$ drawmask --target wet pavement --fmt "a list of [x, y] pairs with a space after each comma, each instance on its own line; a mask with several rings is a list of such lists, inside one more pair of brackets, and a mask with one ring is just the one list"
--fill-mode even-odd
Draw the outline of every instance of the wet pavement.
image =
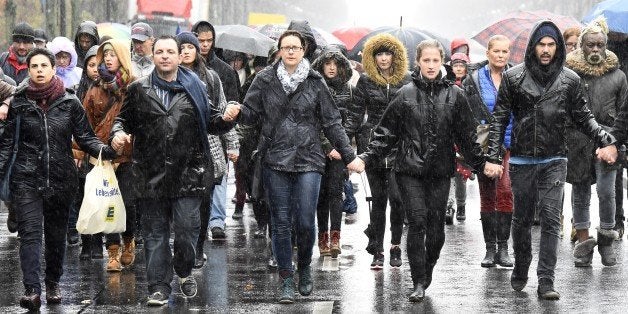
[[[555, 287], [561, 294], [560, 301], [542, 301], [537, 298], [535, 272], [537, 260], [539, 227], [533, 228], [533, 243], [534, 255], [528, 284], [522, 292], [513, 292], [509, 282], [511, 269], [503, 268], [486, 269], [479, 266], [485, 252], [479, 216], [479, 193], [475, 180], [468, 183], [467, 221], [446, 227], [446, 242], [434, 272], [434, 278], [423, 302], [414, 304], [406, 301], [412, 287], [407, 259], [404, 252], [402, 268], [390, 268], [387, 253], [385, 268], [379, 271], [369, 270], [371, 256], [365, 250], [366, 238], [362, 232], [368, 223], [368, 206], [364, 199], [363, 188], [356, 194], [359, 204], [359, 220], [354, 224], [344, 225], [341, 238], [342, 252], [338, 260], [321, 259], [315, 247], [313, 261], [314, 292], [308, 298], [298, 295], [293, 305], [282, 305], [275, 303], [279, 276], [267, 266], [269, 240], [252, 238], [256, 227], [252, 211], [247, 204], [242, 220], [227, 219], [226, 241], [206, 241], [205, 250], [209, 258], [204, 268], [193, 272], [199, 286], [198, 296], [190, 299], [181, 297], [177, 282], [173, 281], [173, 293], [167, 306], [156, 308], [145, 307], [147, 288], [142, 247], [140, 245], [134, 266], [119, 273], [105, 273], [105, 260], [79, 261], [80, 246], [69, 247], [61, 283], [63, 302], [56, 306], [42, 305], [41, 312], [70, 313], [190, 312], [195, 313], [249, 312], [260, 313], [275, 312], [354, 313], [387, 312], [441, 313], [462, 312], [596, 312], [614, 313], [623, 312], [628, 305], [628, 272], [623, 264], [628, 258], [628, 240], [615, 241], [619, 262], [615, 267], [602, 267], [599, 254], [595, 254], [592, 268], [574, 268], [571, 254], [572, 245], [567, 237], [569, 230], [565, 227], [566, 237], [560, 241]], [[24, 312], [16, 302], [23, 292], [17, 251], [18, 241], [15, 234], [9, 234], [6, 229], [6, 210], [0, 213], [0, 277], [2, 281], [0, 297], [0, 312]], [[229, 179], [228, 198], [234, 194], [233, 178]], [[597, 210], [592, 210], [592, 226], [598, 225]], [[571, 217], [571, 207], [567, 204], [565, 210], [565, 222]], [[597, 209], [595, 189], [593, 189], [592, 208]], [[228, 217], [233, 211], [233, 204], [228, 202]], [[354, 174], [353, 182], [361, 182], [360, 177]], [[570, 199], [569, 186], [564, 199]], [[404, 237], [401, 250], [406, 250]], [[391, 238], [387, 233], [386, 243]]]

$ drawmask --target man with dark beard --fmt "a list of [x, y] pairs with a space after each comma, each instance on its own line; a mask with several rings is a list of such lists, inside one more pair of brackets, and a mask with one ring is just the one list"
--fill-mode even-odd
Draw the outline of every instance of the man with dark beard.
[[[597, 243], [603, 266], [612, 266], [616, 264], [616, 255], [612, 247], [613, 240], [619, 236], [614, 229], [616, 208], [615, 197], [615, 175], [617, 168], [608, 166], [604, 162], [596, 160], [594, 143], [586, 135], [569, 128], [568, 137], [568, 164], [567, 179], [572, 185], [573, 226], [576, 230], [577, 241], [574, 248], [575, 267], [590, 267], [593, 255], [593, 248]], [[619, 68], [618, 58], [613, 52], [606, 49], [608, 28], [603, 17], [592, 22], [583, 30], [579, 40], [580, 48], [568, 54], [566, 62], [567, 67], [575, 71], [582, 79], [583, 92], [589, 107], [598, 123], [606, 128], [612, 126], [622, 104], [626, 103], [628, 95], [628, 86], [625, 75]], [[597, 240], [589, 236], [590, 219], [589, 210], [592, 183], [596, 183], [599, 206], [600, 225], [597, 234]]]
[[560, 218], [567, 167], [566, 124], [570, 120], [581, 131], [594, 139], [599, 147], [606, 147], [597, 156], [613, 164], [617, 154], [615, 139], [598, 124], [587, 107], [582, 90], [583, 82], [574, 72], [563, 67], [566, 55], [566, 49], [559, 29], [552, 21], [542, 21], [533, 28], [527, 47], [524, 62], [512, 68], [504, 73], [493, 115], [494, 119], [490, 126], [488, 154], [484, 174], [495, 179], [502, 174], [502, 146], [506, 127], [512, 118], [510, 173], [514, 202], [512, 232], [515, 261], [511, 277], [511, 287], [520, 292], [527, 284], [529, 267], [532, 261], [531, 229], [536, 205], [540, 211], [541, 230], [537, 273], [539, 298], [556, 301], [561, 296], [554, 289], [554, 271], [556, 267], [560, 228]]

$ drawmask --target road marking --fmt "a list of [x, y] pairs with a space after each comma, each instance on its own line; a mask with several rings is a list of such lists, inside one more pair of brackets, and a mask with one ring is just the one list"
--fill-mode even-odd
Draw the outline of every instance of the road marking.
[[339, 271], [339, 259], [337, 258], [332, 258], [329, 256], [325, 256], [323, 259], [323, 264], [321, 270], [324, 271]]
[[312, 313], [317, 314], [323, 314], [332, 313], [333, 309], [334, 302], [332, 301], [324, 301], [320, 302], [314, 302], [313, 310]]

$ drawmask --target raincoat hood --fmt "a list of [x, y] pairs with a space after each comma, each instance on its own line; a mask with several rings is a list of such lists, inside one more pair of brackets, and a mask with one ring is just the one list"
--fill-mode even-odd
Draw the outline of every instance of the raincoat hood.
[[310, 26], [308, 21], [304, 20], [292, 20], [287, 29], [288, 30], [294, 30], [300, 32], [305, 38], [307, 42], [308, 47], [305, 53], [305, 57], [310, 60], [318, 47], [314, 37], [313, 32]]
[[100, 65], [104, 60], [104, 48], [106, 44], [110, 44], [113, 48], [119, 61], [121, 66], [118, 71], [122, 71], [122, 81], [127, 83], [134, 80], [133, 71], [132, 69], [130, 52], [126, 43], [121, 40], [115, 39], [111, 39], [104, 42], [99, 46], [96, 54], [97, 62]]
[[100, 39], [98, 32], [96, 23], [92, 21], [84, 21], [79, 24], [76, 34], [74, 38], [74, 44], [79, 53], [82, 52], [80, 47], [79, 40], [79, 35], [84, 34], [89, 35], [93, 40], [93, 45], [97, 45]]
[[56, 64], [56, 73], [63, 81], [65, 87], [72, 87], [79, 83], [82, 74], [82, 70], [76, 67], [77, 65], [77, 59], [78, 59], [76, 51], [71, 40], [65, 37], [55, 37], [48, 45], [48, 49], [55, 55], [60, 52], [64, 52], [69, 53], [71, 57], [70, 63], [67, 67], [62, 67]]
[[323, 68], [326, 62], [332, 59], [336, 61], [338, 74], [335, 78], [338, 84], [345, 84], [351, 79], [352, 73], [351, 65], [349, 61], [342, 53], [338, 48], [329, 46], [331, 47], [326, 47], [312, 65], [312, 69], [316, 70], [324, 77], [328, 84], [333, 83], [325, 77]]
[[[408, 59], [406, 50], [402, 43], [397, 38], [390, 34], [386, 33], [382, 33], [372, 37], [366, 41], [363, 49], [362, 62], [365, 71], [369, 78], [373, 80], [377, 85], [384, 86], [388, 84], [395, 85], [399, 83], [405, 78], [408, 71]], [[383, 49], [393, 53], [392, 60], [392, 77], [387, 81], [380, 73], [375, 59], [374, 52]]]
[[96, 56], [99, 47], [97, 44], [96, 46], [93, 46], [86, 52], [85, 57], [84, 63], [83, 65], [85, 69], [87, 66], [88, 61], [91, 57]]
[[[540, 75], [545, 76], [551, 83], [560, 72], [565, 63], [566, 57], [566, 49], [560, 29], [552, 22], [547, 19], [536, 24], [531, 32], [530, 38], [526, 50], [524, 61], [526, 68], [530, 69], [534, 78], [538, 81]], [[535, 46], [542, 38], [550, 36], [556, 40], [556, 50], [554, 58], [548, 66], [541, 65], [535, 53]]]
[[468, 48], [466, 54], [468, 58], [469, 54], [469, 45], [467, 40], [463, 38], [456, 38], [454, 39], [453, 39], [450, 46], [450, 50], [452, 54], [453, 54], [456, 49], [462, 46], [466, 45], [467, 47]]
[[206, 21], [200, 21], [196, 23], [195, 23], [192, 28], [192, 32], [197, 34], [198, 37], [198, 28], [203, 25], [207, 26], [209, 27], [212, 34], [212, 36], [214, 39], [214, 43], [211, 48], [209, 53], [213, 52], [214, 51], [216, 36], [216, 34], [214, 26], [210, 23]]

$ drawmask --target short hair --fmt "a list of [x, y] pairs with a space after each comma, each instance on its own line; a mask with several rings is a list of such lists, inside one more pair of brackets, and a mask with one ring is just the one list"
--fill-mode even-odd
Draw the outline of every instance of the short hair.
[[277, 48], [281, 50], [281, 43], [284, 38], [289, 36], [293, 36], [298, 37], [305, 52], [307, 49], [307, 45], [305, 37], [299, 32], [294, 30], [286, 30], [279, 38], [277, 44]]
[[427, 39], [422, 41], [417, 45], [416, 50], [416, 59], [419, 60], [421, 56], [422, 51], [426, 49], [427, 48], [435, 48], [439, 50], [440, 54], [441, 60], [445, 60], [445, 51], [442, 45], [438, 40], [434, 39]]
[[177, 53], [180, 53], [180, 48], [179, 43], [176, 38], [175, 36], [169, 35], [161, 35], [156, 39], [154, 40], [151, 51], [154, 53], [156, 43], [161, 40], [166, 40], [170, 39], [174, 41], [176, 45]]
[[195, 31], [195, 32], [197, 35], [204, 32], [211, 32], [213, 35], [215, 31], [214, 30], [208, 23], [200, 23]]
[[578, 27], [570, 27], [572, 28], [567, 28], [563, 33], [563, 37], [564, 41], [567, 41], [567, 39], [573, 36], [580, 37], [581, 31], [582, 30]]
[[55, 56], [49, 49], [45, 48], [34, 48], [27, 54], [26, 59], [26, 63], [30, 68], [30, 62], [33, 57], [37, 55], [43, 55], [48, 58], [51, 64], [51, 66], [55, 66]]
[[499, 34], [498, 34], [490, 37], [487, 44], [487, 50], [490, 50], [493, 46], [495, 42], [500, 41], [506, 41], [511, 42], [511, 40], [507, 37], [503, 35]]

